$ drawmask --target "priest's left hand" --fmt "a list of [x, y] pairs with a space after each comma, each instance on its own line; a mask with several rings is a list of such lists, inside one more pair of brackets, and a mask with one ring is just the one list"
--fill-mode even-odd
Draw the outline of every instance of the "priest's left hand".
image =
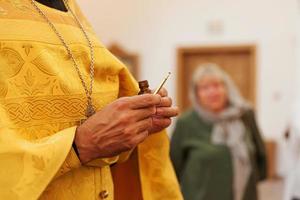
[[175, 117], [178, 115], [179, 111], [178, 107], [173, 107], [172, 104], [172, 99], [168, 96], [168, 92], [167, 91], [165, 88], [162, 88], [159, 93], [159, 94], [162, 98], [161, 97], [161, 102], [156, 108], [156, 113], [153, 117], [153, 122], [152, 120], [153, 125], [149, 133], [155, 133], [159, 132], [168, 127], [171, 125], [172, 120], [171, 118]]

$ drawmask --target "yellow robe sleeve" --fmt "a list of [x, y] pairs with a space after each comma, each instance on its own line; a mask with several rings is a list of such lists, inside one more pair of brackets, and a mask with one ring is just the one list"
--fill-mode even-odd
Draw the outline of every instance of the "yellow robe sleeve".
[[[24, 199], [22, 198], [31, 199], [37, 199], [41, 194], [57, 173], [63, 167], [66, 160], [71, 159], [72, 155], [70, 152], [75, 133], [76, 127], [65, 129], [51, 136], [36, 140], [29, 141], [22, 138], [19, 135], [15, 130], [7, 128], [6, 124], [9, 123], [5, 115], [5, 111], [0, 109], [0, 178], [0, 199]], [[70, 168], [66, 171], [78, 166], [78, 163], [73, 161], [68, 163]]]
[[73, 169], [79, 168], [81, 166], [81, 162], [78, 157], [73, 148], [72, 147], [68, 154], [65, 160], [62, 165], [58, 171], [55, 176], [55, 178], [57, 178], [62, 175], [72, 170]]
[[153, 134], [146, 139], [143, 143], [138, 146], [139, 157], [139, 161], [140, 179], [142, 183], [143, 199], [146, 200], [183, 200], [183, 199], [175, 172], [169, 156], [170, 148], [170, 141], [165, 130], [158, 133]]

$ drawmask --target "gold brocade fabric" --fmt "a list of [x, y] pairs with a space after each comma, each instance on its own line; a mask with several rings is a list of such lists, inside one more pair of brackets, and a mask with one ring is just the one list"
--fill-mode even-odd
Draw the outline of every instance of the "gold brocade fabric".
[[[95, 160], [86, 166], [81, 165], [72, 147], [77, 122], [83, 118], [86, 106], [86, 99], [83, 88], [73, 65], [65, 49], [49, 26], [34, 9], [28, 0], [0, 0], [0, 178], [0, 199], [13, 200], [23, 199], [30, 200], [38, 199], [47, 200], [67, 200], [71, 199], [86, 200], [101, 199], [101, 192], [108, 192], [108, 200], [113, 200], [113, 184], [109, 165], [126, 159], [127, 153], [113, 158]], [[172, 166], [169, 159], [169, 141], [164, 131], [152, 136], [139, 146], [139, 170], [144, 200], [173, 200], [182, 199]], [[132, 77], [125, 66], [112, 55], [97, 39], [90, 26], [81, 13], [74, 1], [69, 0], [70, 7], [74, 10], [87, 30], [95, 48], [95, 80], [93, 98], [95, 107], [99, 110], [119, 97], [135, 95], [138, 90], [136, 82]], [[84, 75], [86, 81], [88, 78], [90, 60], [89, 49], [82, 33], [69, 13], [62, 12], [39, 4], [41, 8], [51, 20], [69, 44]]]

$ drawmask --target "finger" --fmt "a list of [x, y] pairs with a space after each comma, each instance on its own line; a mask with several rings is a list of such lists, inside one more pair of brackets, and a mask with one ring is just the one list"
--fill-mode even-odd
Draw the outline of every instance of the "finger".
[[132, 124], [126, 128], [125, 128], [124, 132], [131, 135], [135, 135], [150, 129], [151, 127], [152, 129], [152, 117], [150, 118], [148, 118], [137, 122]]
[[[157, 93], [162, 97], [167, 97], [168, 96], [168, 92], [165, 88], [161, 88], [159, 92]], [[153, 90], [153, 92], [154, 92], [154, 91]]]
[[139, 144], [143, 142], [149, 135], [149, 132], [148, 131], [144, 131], [136, 135], [133, 139], [135, 145], [133, 146], [135, 147]]
[[171, 107], [172, 105], [172, 99], [169, 97], [164, 97], [161, 99], [161, 103], [157, 106], [160, 107]]
[[156, 107], [153, 106], [153, 107], [132, 110], [130, 115], [128, 116], [133, 119], [134, 122], [140, 121], [148, 118], [156, 114]]
[[178, 115], [179, 111], [177, 107], [158, 107], [156, 111], [156, 116], [161, 117], [169, 118], [174, 117]]
[[161, 130], [166, 128], [170, 126], [172, 122], [173, 121], [169, 118], [163, 118], [157, 117], [153, 117], [152, 119], [153, 127], [159, 127], [157, 128]]
[[161, 101], [161, 96], [159, 95], [147, 94], [143, 94], [145, 95], [141, 95], [128, 98], [128, 101], [130, 108], [134, 109], [138, 109], [143, 108], [155, 106], [159, 105]]

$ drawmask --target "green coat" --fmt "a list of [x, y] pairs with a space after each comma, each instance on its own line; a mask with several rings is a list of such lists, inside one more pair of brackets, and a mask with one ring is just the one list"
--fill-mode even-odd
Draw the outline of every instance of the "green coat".
[[[190, 111], [182, 115], [183, 116], [178, 119], [171, 143], [171, 156], [181, 187], [185, 200], [233, 200], [233, 169], [230, 152], [229, 148], [223, 145], [216, 145], [211, 143], [211, 136], [213, 125], [202, 120], [195, 111]], [[254, 113], [253, 111], [248, 111], [241, 117], [244, 123], [247, 131], [247, 136], [250, 142], [248, 146], [252, 163], [252, 171], [244, 195], [244, 200], [257, 200], [257, 193], [256, 186], [257, 182], [266, 178], [266, 157], [265, 148], [255, 120]]]

